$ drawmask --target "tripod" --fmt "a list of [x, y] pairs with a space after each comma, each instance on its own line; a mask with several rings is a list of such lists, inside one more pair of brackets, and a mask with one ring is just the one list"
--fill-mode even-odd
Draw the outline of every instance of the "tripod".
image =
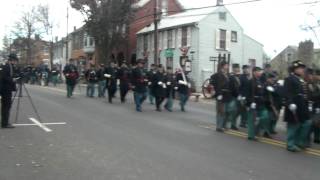
[[42, 121], [37, 109], [36, 108], [32, 99], [22, 79], [19, 79], [18, 82], [18, 86], [17, 90], [14, 95], [12, 101], [12, 105], [17, 97], [16, 115], [15, 118], [15, 125], [18, 121], [20, 107], [21, 99], [23, 96], [23, 90], [25, 91], [28, 99], [31, 105], [33, 110], [37, 117], [40, 123], [41, 122], [42, 124]]

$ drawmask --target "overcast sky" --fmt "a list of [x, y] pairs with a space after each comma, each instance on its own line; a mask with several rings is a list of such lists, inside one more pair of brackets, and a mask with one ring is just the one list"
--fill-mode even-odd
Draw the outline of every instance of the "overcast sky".
[[[320, 0], [263, 0], [259, 2], [237, 5], [231, 5], [227, 7], [243, 28], [245, 33], [257, 40], [263, 44], [268, 55], [273, 56], [288, 45], [297, 45], [301, 41], [309, 39], [313, 40], [316, 47], [320, 46], [312, 31], [303, 31], [299, 26], [307, 24], [316, 25], [318, 20], [320, 20]], [[0, 9], [0, 36], [1, 40], [5, 34], [9, 35], [14, 21], [18, 19], [22, 11], [40, 3], [44, 4], [48, 3], [50, 6], [56, 26], [54, 34], [60, 37], [60, 38], [66, 34], [66, 17], [69, 0], [11, 0], [2, 2]], [[70, 32], [74, 26], [80, 27], [83, 23], [82, 15], [71, 8], [69, 10], [70, 14], [69, 29]], [[199, 7], [211, 5], [215, 4], [216, 0], [180, 0], [188, 4], [188, 7], [192, 6]], [[225, 4], [236, 2], [245, 1], [247, 0], [224, 0]], [[309, 5], [302, 5], [303, 2], [319, 2]], [[315, 30], [319, 37], [320, 35], [320, 29], [319, 27]]]

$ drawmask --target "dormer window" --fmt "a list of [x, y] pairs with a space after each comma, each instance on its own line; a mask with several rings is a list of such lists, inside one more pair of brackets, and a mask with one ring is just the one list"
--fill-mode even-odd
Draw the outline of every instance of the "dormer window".
[[219, 12], [219, 19], [223, 21], [226, 21], [226, 15], [227, 17], [226, 12]]

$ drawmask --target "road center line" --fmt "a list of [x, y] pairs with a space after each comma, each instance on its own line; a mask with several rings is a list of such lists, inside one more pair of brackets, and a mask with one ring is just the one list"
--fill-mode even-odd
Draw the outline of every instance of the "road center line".
[[30, 120], [35, 124], [37, 125], [45, 131], [48, 132], [52, 132], [52, 130], [45, 125], [41, 123], [37, 120], [34, 118], [29, 118], [29, 120]]
[[[44, 125], [66, 125], [66, 122], [55, 122], [53, 123], [41, 123]], [[37, 126], [39, 125], [32, 123], [34, 124], [12, 124], [15, 126]]]

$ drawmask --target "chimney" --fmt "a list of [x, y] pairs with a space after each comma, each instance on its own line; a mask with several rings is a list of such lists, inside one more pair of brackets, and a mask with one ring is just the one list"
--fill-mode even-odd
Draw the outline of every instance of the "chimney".
[[168, 14], [168, 0], [162, 0], [161, 3], [161, 8], [162, 16], [167, 16]]
[[74, 33], [77, 29], [76, 26], [74, 26]]
[[217, 0], [217, 6], [223, 6], [223, 0]]
[[58, 36], [55, 37], [55, 42], [58, 42]]

